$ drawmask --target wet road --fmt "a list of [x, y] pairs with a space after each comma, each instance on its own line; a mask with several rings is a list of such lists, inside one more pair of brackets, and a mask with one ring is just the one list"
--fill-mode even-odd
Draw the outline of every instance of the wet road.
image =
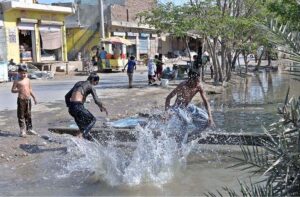
[[[62, 101], [64, 100], [64, 96], [72, 87], [77, 81], [86, 80], [87, 76], [75, 76], [69, 79], [37, 80], [31, 80], [32, 82], [33, 91], [36, 96], [38, 102], [47, 102]], [[118, 73], [110, 73], [100, 74], [100, 84], [96, 86], [97, 92], [98, 90], [98, 95], [101, 95], [101, 89], [114, 88], [126, 88], [128, 84], [128, 78], [126, 73], [120, 72]], [[10, 82], [0, 84], [0, 111], [7, 110], [13, 110], [17, 108], [16, 101], [17, 103], [17, 94], [12, 94], [10, 90], [13, 83]], [[147, 72], [139, 71], [134, 74], [134, 84], [139, 87], [147, 86]]]

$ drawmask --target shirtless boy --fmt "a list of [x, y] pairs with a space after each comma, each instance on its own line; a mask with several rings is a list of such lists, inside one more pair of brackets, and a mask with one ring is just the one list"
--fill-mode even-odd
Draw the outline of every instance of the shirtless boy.
[[84, 102], [86, 101], [86, 97], [90, 94], [92, 95], [94, 100], [96, 104], [99, 108], [101, 112], [104, 111], [108, 116], [108, 113], [106, 109], [98, 97], [94, 88], [94, 86], [98, 84], [99, 82], [99, 77], [96, 73], [92, 73], [87, 79], [86, 81], [81, 81], [77, 82], [74, 86], [65, 96], [65, 100], [66, 104], [69, 109], [69, 112], [72, 117], [74, 117], [76, 123], [80, 130], [80, 134], [79, 132], [78, 135], [79, 137], [83, 136], [84, 138], [89, 139], [89, 133], [92, 128], [96, 122], [96, 118], [84, 107]]
[[189, 74], [189, 78], [188, 80], [181, 83], [167, 96], [165, 104], [165, 110], [168, 110], [170, 107], [170, 101], [176, 94], [177, 96], [174, 105], [171, 107], [176, 108], [187, 108], [189, 104], [195, 95], [199, 92], [205, 106], [208, 116], [208, 125], [210, 126], [214, 126], [214, 124], [211, 112], [210, 106], [208, 102], [203, 89], [200, 84], [200, 75], [196, 72], [191, 71]]
[[25, 65], [20, 65], [18, 70], [19, 78], [18, 80], [14, 81], [11, 91], [13, 93], [18, 93], [17, 106], [17, 113], [18, 121], [20, 129], [20, 136], [25, 138], [26, 134], [36, 135], [37, 133], [33, 130], [32, 129], [31, 108], [31, 101], [30, 97], [32, 97], [35, 104], [37, 104], [37, 102], [32, 90], [31, 84], [29, 78], [27, 78], [27, 66]]

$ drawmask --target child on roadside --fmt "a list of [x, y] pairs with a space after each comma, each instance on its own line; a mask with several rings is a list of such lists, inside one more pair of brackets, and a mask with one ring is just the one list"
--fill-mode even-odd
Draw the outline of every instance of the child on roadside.
[[32, 90], [31, 84], [29, 79], [27, 76], [27, 66], [25, 65], [19, 65], [18, 71], [19, 79], [14, 81], [11, 91], [13, 93], [18, 93], [17, 106], [17, 113], [18, 121], [20, 129], [20, 136], [25, 138], [26, 134], [36, 135], [37, 133], [32, 129], [31, 108], [31, 101], [30, 97], [32, 97], [35, 105], [37, 102]]
[[130, 58], [128, 62], [124, 67], [123, 71], [123, 73], [127, 66], [127, 73], [129, 81], [129, 88], [132, 88], [133, 75], [135, 69], [136, 71], [136, 65], [135, 58], [134, 56], [130, 56]]
[[159, 81], [160, 81], [160, 80], [162, 76], [163, 68], [163, 63], [164, 65], [163, 61], [163, 57], [162, 54], [159, 54], [159, 56], [157, 56], [156, 63], [156, 76]]

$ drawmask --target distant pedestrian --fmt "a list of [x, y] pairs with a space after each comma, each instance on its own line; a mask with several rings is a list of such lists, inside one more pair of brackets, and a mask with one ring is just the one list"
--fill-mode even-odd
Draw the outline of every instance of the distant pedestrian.
[[129, 83], [129, 88], [132, 88], [133, 75], [135, 69], [136, 71], [136, 63], [135, 58], [134, 56], [130, 56], [130, 58], [128, 62], [124, 67], [123, 71], [123, 73], [127, 66], [127, 72]]
[[206, 50], [203, 54], [204, 59], [205, 57], [205, 62], [203, 63], [209, 62], [210, 61], [210, 57], [208, 52]]
[[153, 59], [149, 59], [147, 64], [148, 72], [148, 84], [150, 85], [155, 82], [155, 78], [156, 68], [155, 61]]
[[17, 68], [16, 64], [13, 59], [10, 59], [9, 63], [8, 64], [8, 75], [9, 81], [16, 80], [17, 78], [17, 76], [14, 76], [15, 71], [17, 71], [18, 67]]
[[[204, 64], [203, 62], [204, 65], [208, 63], [210, 63], [210, 56], [208, 52], [206, 50], [203, 54], [203, 56], [202, 56], [204, 60]], [[211, 79], [213, 79], [213, 68], [211, 63], [210, 65]]]
[[160, 80], [162, 76], [163, 68], [163, 63], [164, 65], [162, 58], [162, 54], [159, 54], [159, 56], [155, 56], [158, 58], [155, 58], [156, 66], [156, 76], [158, 80]]
[[37, 135], [37, 133], [32, 129], [31, 108], [31, 97], [33, 98], [34, 104], [38, 104], [32, 90], [30, 80], [27, 76], [27, 66], [25, 65], [20, 65], [18, 69], [18, 73], [19, 77], [18, 80], [15, 80], [12, 87], [11, 92], [14, 93], [18, 93], [17, 106], [17, 113], [18, 121], [20, 129], [20, 136], [25, 138], [26, 134]]
[[106, 52], [104, 47], [102, 47], [102, 49], [100, 53], [99, 54], [99, 58], [98, 71], [101, 71], [104, 66], [102, 65], [106, 65], [106, 60], [107, 52]]

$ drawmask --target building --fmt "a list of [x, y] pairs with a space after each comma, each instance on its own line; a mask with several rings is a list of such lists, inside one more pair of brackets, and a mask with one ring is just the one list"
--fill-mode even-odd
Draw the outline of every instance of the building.
[[[138, 13], [147, 10], [151, 10], [156, 4], [156, 0], [147, 0], [143, 1], [129, 0], [103, 0], [104, 8], [105, 37], [116, 36], [126, 38], [132, 42], [131, 46], [124, 47], [120, 49], [125, 56], [134, 55], [139, 59], [142, 55], [153, 56], [158, 52], [158, 45], [159, 39], [154, 29], [144, 25], [139, 25], [139, 21], [136, 17]], [[99, 48], [100, 38], [99, 30], [100, 24], [100, 10], [98, 0], [83, 0], [71, 3], [60, 3], [54, 4], [63, 6], [76, 7], [76, 11], [74, 15], [66, 17], [67, 36], [68, 56], [72, 59], [76, 59], [79, 52], [84, 56], [88, 56], [92, 49], [98, 46]], [[110, 44], [106, 44], [105, 47], [108, 52], [113, 53], [114, 48], [121, 46], [115, 46]]]
[[54, 6], [35, 3], [33, 0], [25, 0], [21, 1], [6, 1], [0, 2], [1, 9], [0, 20], [0, 47], [5, 50], [0, 50], [0, 59], [7, 61], [12, 59], [17, 63], [32, 62], [55, 61], [67, 61], [66, 30], [64, 21], [66, 16], [74, 13], [73, 9], [69, 7]]
[[139, 60], [144, 56], [148, 56], [152, 57], [158, 52], [159, 42], [158, 34], [157, 36], [155, 29], [151, 28], [146, 25], [140, 25], [139, 22], [140, 22], [137, 14], [141, 12], [150, 10], [156, 6], [156, 0], [139, 1], [131, 0], [126, 0], [123, 5], [114, 4], [109, 6], [107, 11], [107, 15], [106, 24], [107, 29], [106, 29], [108, 36], [120, 36], [126, 38], [131, 41], [132, 45], [127, 47], [126, 51], [128, 55], [135, 55]]

